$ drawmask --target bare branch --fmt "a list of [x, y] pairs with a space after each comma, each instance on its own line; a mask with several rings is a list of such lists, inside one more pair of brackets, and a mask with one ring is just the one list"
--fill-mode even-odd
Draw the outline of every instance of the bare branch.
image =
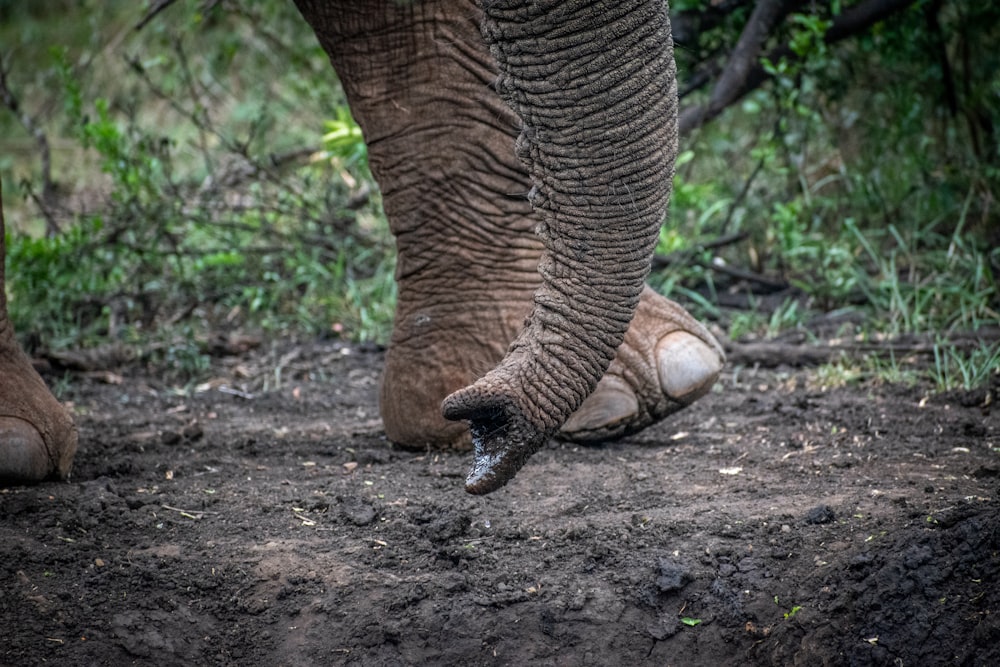
[[684, 10], [672, 13], [670, 18], [673, 38], [675, 45], [683, 45], [695, 42], [699, 34], [721, 25], [727, 16], [740, 7], [749, 4], [751, 0], [715, 0], [706, 7], [696, 10]]
[[797, 6], [804, 4], [804, 0], [759, 0], [732, 53], [728, 64], [714, 88], [709, 104], [710, 111], [725, 106], [730, 90], [737, 88], [739, 84], [747, 78], [749, 72], [759, 61], [761, 52], [767, 39], [775, 28]]
[[32, 198], [38, 206], [46, 221], [46, 234], [50, 237], [59, 234], [59, 227], [52, 213], [52, 209], [54, 205], [55, 189], [51, 174], [51, 154], [46, 134], [30, 115], [22, 109], [18, 99], [8, 85], [6, 66], [0, 59], [0, 99], [3, 103], [15, 116], [28, 133], [33, 137], [39, 149], [41, 164], [42, 192], [40, 199], [32, 193]]
[[745, 231], [732, 234], [727, 234], [685, 250], [677, 251], [665, 255], [659, 254], [652, 257], [652, 269], [657, 270], [679, 265], [689, 264], [694, 255], [706, 250], [719, 248], [741, 242], [749, 236]]
[[141, 20], [136, 24], [135, 29], [137, 31], [141, 30], [146, 25], [156, 16], [175, 2], [177, 0], [157, 0], [150, 8]]
[[804, 0], [760, 0], [755, 7], [739, 39], [730, 56], [726, 66], [714, 87], [708, 103], [688, 110], [690, 118], [685, 122], [700, 125], [707, 120], [714, 117], [735, 101], [734, 96], [742, 94], [742, 85], [746, 81], [752, 69], [758, 64], [764, 44], [773, 31], [793, 9], [800, 5], [804, 4]]
[[[761, 64], [759, 52], [762, 36], [760, 28], [771, 22], [763, 37], [776, 25], [773, 21], [780, 11], [801, 3], [796, 0], [760, 0], [722, 76], [716, 85], [707, 104], [690, 106], [681, 111], [679, 122], [681, 135], [687, 134], [716, 117], [725, 109], [768, 80], [770, 76]], [[831, 44], [864, 31], [876, 23], [914, 4], [915, 0], [863, 0], [857, 4], [845, 9], [834, 21], [824, 37], [824, 43]], [[784, 58], [793, 60], [799, 58], [789, 46], [784, 45], [769, 52], [766, 57], [772, 63]], [[779, 18], [783, 18], [789, 12], [785, 11]]]

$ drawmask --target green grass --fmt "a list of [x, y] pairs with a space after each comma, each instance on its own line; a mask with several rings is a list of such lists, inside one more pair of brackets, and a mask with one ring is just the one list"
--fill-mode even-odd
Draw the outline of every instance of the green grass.
[[987, 344], [981, 343], [968, 352], [962, 352], [946, 344], [935, 345], [933, 376], [935, 386], [938, 391], [944, 391], [956, 389], [970, 390], [987, 384], [991, 375], [1000, 371], [1000, 343]]
[[[134, 3], [13, 3], [0, 1], [0, 54], [22, 106], [50, 137], [61, 233], [51, 238], [32, 198], [42, 193], [37, 145], [13, 115], [0, 109], [0, 167], [8, 225], [9, 296], [14, 325], [28, 347], [73, 348], [114, 340], [152, 346], [172, 363], [196, 371], [205, 364], [195, 340], [204, 332], [242, 328], [386, 341], [395, 303], [393, 246], [368, 169], [364, 144], [324, 54], [290, 3], [271, 1], [210, 9], [196, 0], [176, 3], [138, 33], [133, 28], [145, 10]], [[1000, 325], [999, 252], [994, 231], [1000, 224], [998, 157], [976, 149], [975, 127], [943, 111], [935, 83], [940, 73], [906, 37], [920, 26], [882, 26], [870, 37], [827, 50], [818, 39], [824, 25], [799, 18], [790, 37], [808, 57], [804, 65], [771, 62], [779, 83], [762, 88], [682, 143], [669, 221], [661, 230], [658, 253], [680, 259], [650, 282], [732, 337], [773, 337], [828, 313], [853, 313], [836, 335], [863, 338], [916, 334], [943, 341], [952, 333]], [[882, 354], [830, 365], [817, 372], [826, 384], [870, 378], [910, 383], [916, 370], [941, 390], [983, 382], [998, 360], [996, 347], [951, 349], [941, 341], [933, 360]], [[962, 108], [1000, 123], [1000, 112], [990, 106], [998, 69], [989, 53], [963, 71]], [[722, 265], [795, 287], [786, 298], [747, 297], [745, 308], [724, 307], [720, 297], [746, 289]], [[988, 23], [949, 32], [949, 39], [992, 40]], [[297, 151], [299, 156], [277, 163], [273, 157]], [[740, 239], [711, 249], [719, 237]], [[959, 26], [952, 8], [944, 23]]]
[[[203, 2], [176, 4], [137, 34], [131, 29], [144, 12], [136, 4], [70, 5], [48, 14], [1, 6], [12, 18], [2, 29], [3, 59], [21, 104], [45, 131], [54, 147], [53, 166], [61, 201], [71, 215], [60, 215], [61, 232], [50, 239], [31, 195], [41, 193], [41, 177], [31, 139], [12, 114], [0, 112], [0, 155], [16, 156], [0, 163], [9, 231], [8, 248], [10, 308], [15, 327], [29, 347], [74, 347], [111, 339], [139, 341], [158, 337], [160, 327], [184, 325], [196, 331], [249, 327], [277, 334], [293, 330], [380, 342], [387, 338], [395, 300], [393, 247], [364, 156], [364, 142], [350, 117], [325, 55], [289, 3], [271, 2], [202, 14]], [[94, 213], [73, 213], [77, 197], [99, 200]], [[298, 156], [279, 164], [274, 156], [296, 150]], [[63, 26], [36, 39], [47, 24]], [[177, 349], [192, 360], [184, 366], [197, 367], [196, 355]]]
[[[1000, 122], [1000, 109], [987, 100], [996, 85], [996, 68], [989, 63], [951, 61], [966, 87], [958, 92], [957, 104], [967, 115], [949, 113], [940, 94], [940, 62], [923, 52], [920, 16], [906, 15], [894, 26], [880, 25], [872, 36], [812, 53], [803, 65], [773, 64], [779, 82], [754, 92], [712, 124], [683, 140], [670, 216], [657, 252], [689, 260], [651, 278], [654, 286], [690, 307], [699, 317], [712, 319], [731, 337], [774, 337], [790, 329], [807, 329], [817, 316], [837, 312], [854, 314], [833, 336], [867, 339], [913, 335], [932, 341], [952, 334], [1000, 327], [1000, 251], [998, 247], [1000, 158], [984, 149], [982, 135], [968, 117]], [[941, 388], [981, 384], [997, 362], [994, 349], [949, 348], [942, 343], [935, 361], [924, 355], [900, 357], [872, 352], [864, 359], [834, 364], [819, 371], [830, 382], [851, 382], [864, 378], [910, 382], [915, 374]], [[990, 44], [998, 32], [992, 22], [974, 21], [947, 2], [941, 19], [946, 26], [967, 26], [945, 37], [952, 58], [963, 40]], [[795, 289], [787, 298], [766, 299], [719, 267], [742, 270]], [[822, 25], [800, 24], [801, 46], [809, 52]], [[719, 306], [718, 294], [746, 294], [743, 308]], [[709, 251], [701, 249], [716, 239], [737, 236], [741, 240]]]

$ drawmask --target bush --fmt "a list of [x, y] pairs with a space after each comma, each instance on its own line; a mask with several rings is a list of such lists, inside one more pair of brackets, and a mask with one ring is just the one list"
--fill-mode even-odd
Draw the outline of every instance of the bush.
[[[59, 82], [64, 111], [58, 121], [78, 147], [74, 154], [81, 188], [103, 191], [99, 214], [71, 214], [58, 236], [41, 237], [12, 233], [8, 245], [10, 311], [23, 339], [54, 347], [77, 346], [109, 336], [130, 341], [159, 333], [162, 326], [193, 322], [198, 330], [251, 326], [274, 332], [295, 330], [379, 341], [386, 337], [395, 299], [392, 248], [375, 189], [362, 159], [364, 145], [333, 80], [325, 55], [286, 3], [268, 2], [249, 10], [221, 5], [202, 15], [200, 2], [172, 8], [170, 20], [156, 19], [134, 39], [126, 39], [101, 66], [84, 66], [79, 44], [54, 48], [42, 80]], [[323, 147], [320, 140], [324, 116], [331, 114], [349, 131], [339, 144]], [[118, 85], [99, 85], [101, 95], [89, 96], [97, 81], [109, 82], [105, 68], [114, 68]], [[112, 24], [136, 19], [124, 5], [109, 17]], [[26, 194], [38, 189], [37, 176], [21, 181]], [[103, 177], [91, 177], [95, 165]]]
[[[994, 199], [1000, 188], [1000, 137], [990, 129], [1000, 126], [1000, 105], [996, 105], [998, 54], [992, 46], [1000, 36], [1000, 9], [990, 3], [920, 2], [853, 40], [827, 45], [823, 36], [835, 15], [790, 15], [775, 42], [791, 46], [779, 60], [762, 62], [771, 81], [685, 140], [679, 167], [672, 213], [660, 245], [661, 254], [694, 251], [697, 265], [684, 273], [658, 278], [658, 283], [726, 326], [737, 321], [743, 334], [748, 319], [719, 308], [715, 293], [744, 293], [743, 307], [760, 304], [756, 275], [770, 283], [788, 283], [787, 299], [798, 303], [798, 318], [782, 318], [793, 327], [817, 314], [848, 309], [861, 311], [861, 330], [894, 334], [966, 330], [1000, 322], [997, 274], [1000, 269], [1000, 210]], [[695, 77], [711, 54], [734, 42], [747, 16], [736, 9], [678, 52], [682, 80]], [[740, 241], [706, 253], [697, 250], [722, 237]], [[760, 334], [773, 319], [757, 318]], [[692, 1], [684, 6], [692, 12], [706, 3]]]

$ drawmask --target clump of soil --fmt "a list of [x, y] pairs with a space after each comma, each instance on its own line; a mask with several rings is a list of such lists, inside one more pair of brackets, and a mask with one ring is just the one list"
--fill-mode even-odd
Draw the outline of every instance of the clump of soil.
[[71, 481], [0, 491], [1, 663], [13, 665], [736, 665], [1000, 665], [1000, 417], [964, 395], [930, 396], [925, 389], [885, 385], [819, 390], [801, 373], [731, 369], [713, 394], [674, 418], [630, 439], [594, 448], [554, 442], [535, 456], [508, 487], [483, 498], [462, 491], [470, 455], [402, 452], [386, 443], [375, 406], [381, 352], [319, 342], [287, 349], [253, 352], [218, 363], [218, 379], [185, 394], [139, 372], [72, 376], [62, 396], [72, 402], [81, 433], [80, 451]]

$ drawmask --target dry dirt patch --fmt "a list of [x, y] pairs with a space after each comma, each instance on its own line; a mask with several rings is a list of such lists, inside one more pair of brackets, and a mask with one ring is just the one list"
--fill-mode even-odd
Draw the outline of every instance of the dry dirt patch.
[[126, 665], [736, 665], [1000, 665], [1000, 420], [973, 396], [928, 397], [925, 389], [872, 385], [827, 391], [811, 387], [806, 375], [731, 369], [715, 392], [685, 413], [634, 438], [592, 449], [554, 442], [533, 458], [510, 486], [485, 498], [462, 492], [469, 455], [398, 452], [385, 441], [376, 414], [380, 352], [316, 342], [300, 349], [278, 385], [242, 387], [232, 369], [268, 365], [264, 352], [218, 364], [219, 379], [193, 396], [177, 393], [137, 370], [122, 370], [120, 385], [76, 375], [67, 389], [81, 428], [81, 450], [71, 482], [0, 491], [0, 623], [4, 629], [0, 665]]

